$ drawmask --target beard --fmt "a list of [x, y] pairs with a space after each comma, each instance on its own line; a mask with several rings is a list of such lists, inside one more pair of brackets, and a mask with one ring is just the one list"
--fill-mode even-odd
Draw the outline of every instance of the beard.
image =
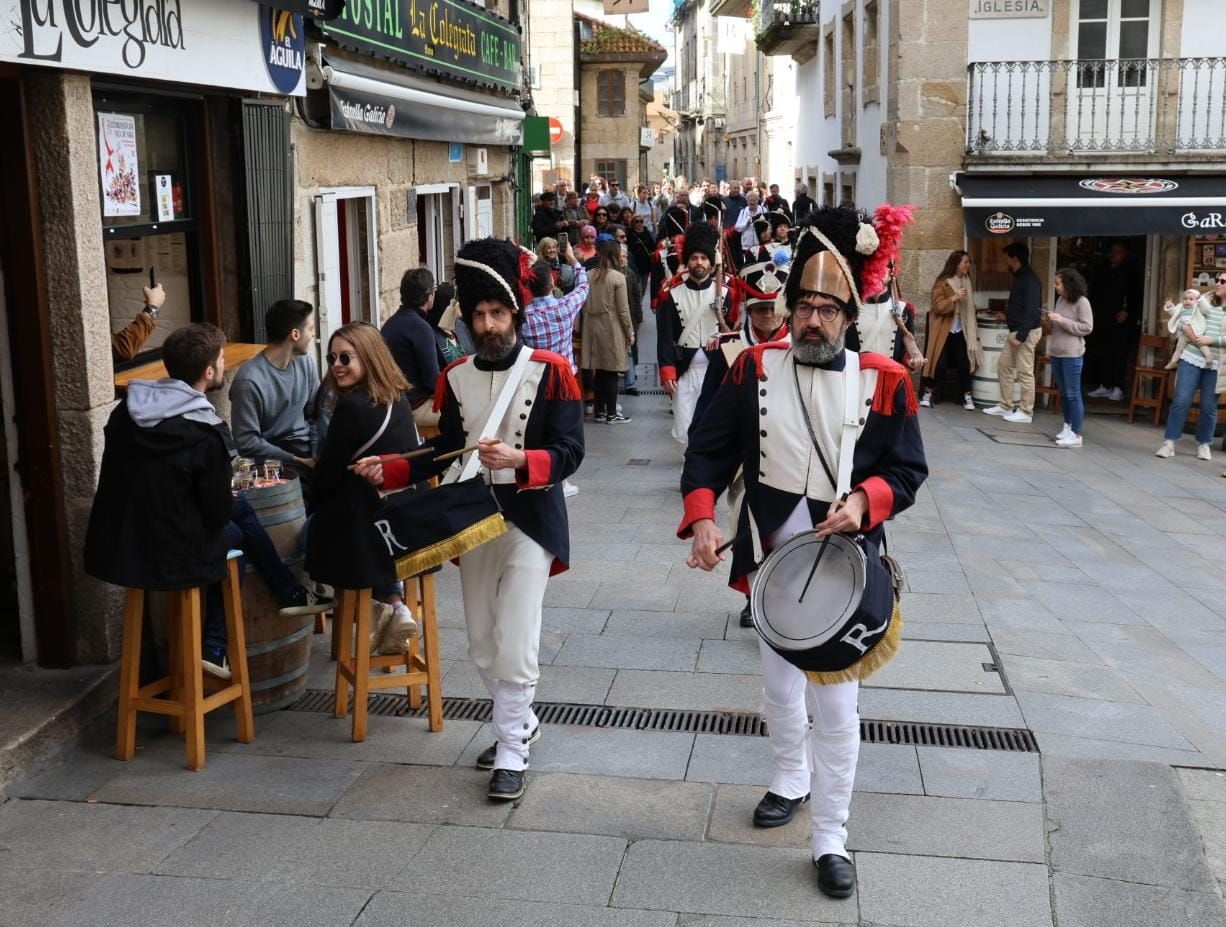
[[490, 362], [498, 362], [504, 360], [515, 346], [516, 340], [516, 334], [513, 327], [504, 333], [490, 332], [480, 335], [474, 334], [476, 350], [476, 356], [483, 361]]
[[794, 337], [793, 346], [793, 354], [798, 362], [805, 365], [818, 366], [830, 363], [843, 352], [845, 345], [845, 334], [841, 333], [833, 340], [807, 340], [802, 337]]
[[697, 266], [689, 268], [690, 278], [697, 283], [701, 283], [711, 275], [711, 269], [705, 266]]

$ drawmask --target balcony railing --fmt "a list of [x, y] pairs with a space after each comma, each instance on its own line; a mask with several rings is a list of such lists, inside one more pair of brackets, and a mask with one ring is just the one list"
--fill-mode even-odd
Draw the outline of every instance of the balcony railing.
[[1022, 155], [1032, 153], [1169, 153], [1220, 150], [1226, 145], [1226, 58], [1145, 59], [973, 62], [969, 67], [967, 152], [978, 155]]
[[816, 45], [821, 23], [819, 0], [762, 0], [755, 28], [757, 45], [764, 54], [791, 54], [802, 63], [812, 58], [816, 51]]

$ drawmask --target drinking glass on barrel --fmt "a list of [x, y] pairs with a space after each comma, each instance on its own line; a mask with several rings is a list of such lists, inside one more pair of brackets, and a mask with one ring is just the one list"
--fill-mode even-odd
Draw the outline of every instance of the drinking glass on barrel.
[[271, 484], [280, 481], [283, 463], [278, 459], [266, 459], [264, 462], [264, 476], [266, 481]]

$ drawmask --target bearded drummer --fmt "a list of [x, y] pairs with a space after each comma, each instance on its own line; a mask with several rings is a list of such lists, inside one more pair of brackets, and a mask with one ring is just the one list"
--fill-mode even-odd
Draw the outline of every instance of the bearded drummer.
[[[848, 358], [844, 337], [862, 307], [862, 294], [883, 289], [887, 263], [902, 231], [882, 242], [873, 224], [851, 207], [818, 209], [802, 229], [783, 293], [792, 340], [760, 344], [741, 353], [707, 410], [691, 431], [683, 472], [684, 514], [678, 537], [693, 540], [688, 566], [709, 571], [719, 565], [724, 537], [716, 521], [715, 501], [743, 467], [744, 494], [732, 556], [730, 585], [744, 593], [766, 553], [803, 531], [823, 535], [863, 533], [880, 545], [883, 521], [910, 506], [927, 473], [913, 387], [906, 368], [874, 352], [858, 354], [860, 409], [848, 496], [836, 501]], [[822, 685], [760, 642], [764, 711], [775, 761], [771, 784], [752, 815], [754, 827], [777, 827], [790, 822], [800, 805], [811, 801], [811, 852], [819, 890], [833, 898], [847, 898], [854, 892], [855, 870], [846, 849], [846, 827], [859, 749], [858, 680]]]
[[[516, 370], [521, 352], [532, 352], [522, 378], [492, 438], [481, 442], [478, 461], [508, 524], [508, 531], [461, 556], [459, 562], [469, 656], [491, 696], [496, 743], [477, 757], [477, 768], [493, 770], [487, 795], [495, 801], [517, 800], [524, 792], [530, 745], [540, 738], [539, 722], [532, 708], [537, 681], [543, 599], [548, 578], [568, 568], [569, 531], [562, 481], [575, 473], [585, 455], [580, 392], [567, 360], [551, 352], [527, 348], [520, 337], [524, 306], [533, 298], [523, 285], [531, 274], [551, 272], [532, 255], [510, 242], [487, 238], [463, 245], [455, 260], [455, 286], [461, 314], [473, 334], [477, 354], [453, 362], [439, 376], [434, 407], [440, 413], [439, 436], [429, 441], [439, 455], [473, 446], [485, 427], [496, 399]], [[439, 474], [443, 464], [372, 458], [362, 461], [358, 473], [385, 490], [397, 489]]]

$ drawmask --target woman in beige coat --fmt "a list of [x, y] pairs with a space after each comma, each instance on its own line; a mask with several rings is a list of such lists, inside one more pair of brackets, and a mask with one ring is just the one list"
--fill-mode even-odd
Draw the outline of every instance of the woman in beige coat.
[[628, 350], [634, 341], [625, 275], [618, 269], [620, 262], [620, 246], [614, 241], [600, 243], [597, 252], [598, 265], [590, 274], [590, 290], [581, 315], [582, 336], [581, 368], [593, 371], [594, 405], [594, 423], [620, 424], [632, 421], [617, 410], [618, 377], [628, 369]]
[[955, 366], [964, 408], [974, 410], [971, 388], [971, 377], [982, 362], [982, 349], [979, 341], [973, 290], [969, 279], [970, 259], [966, 251], [956, 250], [951, 253], [933, 287], [927, 332], [927, 360], [923, 369], [921, 406], [931, 406], [934, 391], [944, 378], [948, 363]]

